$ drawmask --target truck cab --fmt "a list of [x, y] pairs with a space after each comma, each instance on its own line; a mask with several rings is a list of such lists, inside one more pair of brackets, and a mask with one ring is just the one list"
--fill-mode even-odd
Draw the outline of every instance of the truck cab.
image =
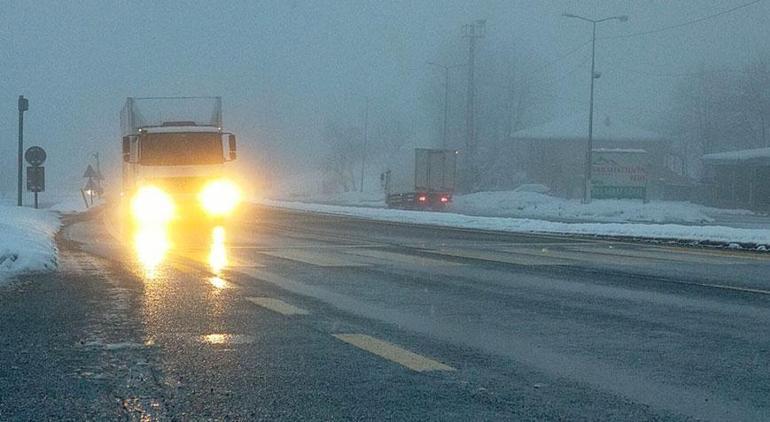
[[[237, 185], [227, 177], [227, 164], [237, 158], [236, 135], [222, 130], [221, 111], [221, 99], [217, 97], [151, 98], [128, 98], [122, 113], [123, 199], [125, 211], [130, 214], [129, 219], [135, 223], [160, 223], [185, 222], [196, 224], [208, 222], [219, 224], [234, 211], [238, 204], [240, 195]], [[210, 113], [204, 113], [202, 117], [195, 114], [196, 108], [189, 103], [197, 104], [197, 109], [201, 108], [200, 103], [209, 104]]]

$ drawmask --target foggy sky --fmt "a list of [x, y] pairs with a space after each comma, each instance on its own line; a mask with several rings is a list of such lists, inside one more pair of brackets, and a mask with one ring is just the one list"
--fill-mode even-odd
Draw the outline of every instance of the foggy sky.
[[[4, 1], [0, 21], [0, 191], [15, 191], [17, 119], [16, 97], [23, 93], [31, 103], [26, 117], [25, 146], [40, 145], [48, 150], [47, 172], [49, 189], [78, 189], [89, 154], [98, 151], [105, 157], [105, 170], [114, 186], [119, 184], [119, 112], [126, 96], [222, 95], [226, 128], [239, 135], [242, 156], [256, 176], [268, 165], [276, 172], [301, 171], [322, 148], [317, 142], [325, 119], [333, 117], [353, 126], [360, 122], [365, 96], [371, 97], [373, 118], [397, 114], [418, 125], [433, 118], [419, 100], [422, 87], [439, 76], [425, 62], [440, 59], [441, 48], [456, 42], [462, 48], [461, 25], [476, 19], [487, 19], [487, 37], [478, 48], [514, 46], [547, 63], [590, 39], [590, 24], [560, 16], [563, 11], [594, 17], [628, 14], [628, 23], [608, 22], [600, 26], [599, 36], [628, 34], [683, 22], [743, 3], [747, 0], [447, 1], [111, 1]], [[597, 108], [630, 121], [642, 120], [653, 112], [665, 108], [676, 73], [691, 72], [702, 62], [737, 67], [768, 53], [770, 2], [764, 2], [719, 18], [654, 35], [600, 41], [597, 45], [597, 68], [603, 75], [597, 83]], [[543, 71], [557, 84], [557, 113], [565, 114], [587, 110], [588, 70], [584, 64], [591, 50], [586, 47]], [[467, 50], [457, 49], [457, 60], [465, 60]]]

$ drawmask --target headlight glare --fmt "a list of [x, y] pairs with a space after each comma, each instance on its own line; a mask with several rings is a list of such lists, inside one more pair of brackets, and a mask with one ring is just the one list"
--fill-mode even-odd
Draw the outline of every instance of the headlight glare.
[[240, 200], [240, 193], [236, 185], [229, 181], [223, 180], [217, 180], [207, 184], [199, 194], [199, 199], [204, 210], [209, 214], [215, 216], [223, 216], [232, 212], [235, 208]]
[[174, 217], [174, 205], [169, 195], [164, 192], [159, 188], [151, 186], [144, 186], [138, 190], [132, 201], [132, 212], [135, 219], [142, 223], [152, 223], [163, 224], [168, 222]]

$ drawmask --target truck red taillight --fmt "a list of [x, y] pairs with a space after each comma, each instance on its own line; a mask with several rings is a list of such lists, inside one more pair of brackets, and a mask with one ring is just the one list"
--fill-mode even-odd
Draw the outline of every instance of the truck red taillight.
[[420, 202], [424, 202], [427, 201], [427, 196], [423, 195], [422, 195], [418, 197], [418, 201]]
[[445, 196], [442, 196], [440, 199], [441, 202], [443, 203], [447, 203], [449, 200], [449, 198]]

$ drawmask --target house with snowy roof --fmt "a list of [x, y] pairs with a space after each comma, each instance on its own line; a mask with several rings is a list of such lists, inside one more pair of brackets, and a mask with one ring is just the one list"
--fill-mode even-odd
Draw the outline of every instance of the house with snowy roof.
[[[516, 157], [511, 158], [526, 176], [529, 183], [536, 183], [548, 186], [552, 192], [562, 196], [576, 198], [582, 196], [588, 125], [588, 120], [586, 114], [577, 114], [553, 120], [542, 125], [521, 130], [512, 134], [510, 141], [511, 151], [515, 151]], [[593, 137], [593, 150], [608, 150], [645, 152], [649, 188], [653, 197], [667, 196], [664, 192], [673, 185], [687, 184], [686, 178], [677, 175], [672, 169], [677, 167], [672, 153], [671, 140], [655, 132], [640, 128], [606, 114], [597, 113], [594, 118]]]
[[753, 209], [770, 210], [770, 156], [770, 148], [757, 148], [706, 154], [702, 157], [705, 173], [704, 181], [710, 186], [711, 200], [715, 205], [731, 207], [743, 207]]

